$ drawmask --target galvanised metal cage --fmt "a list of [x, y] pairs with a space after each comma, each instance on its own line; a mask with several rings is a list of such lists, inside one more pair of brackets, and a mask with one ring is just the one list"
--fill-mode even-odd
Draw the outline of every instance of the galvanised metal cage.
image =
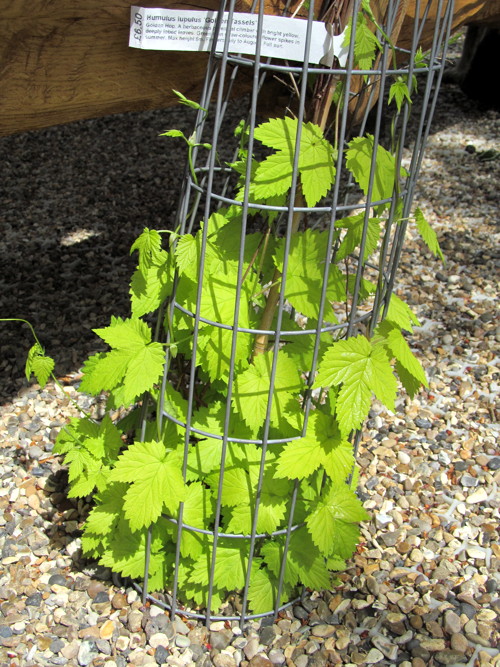
[[[228, 51], [236, 7], [235, 0], [228, 0], [217, 13], [216, 34], [222, 27], [223, 12], [227, 12], [227, 29], [222, 52], [211, 51], [191, 143], [191, 154], [177, 216], [178, 238], [197, 232], [196, 299], [189, 305], [178, 292], [179, 279], [164, 306], [170, 323], [177, 321], [192, 334], [192, 347], [181, 373], [187, 409], [181, 416], [165, 390], [174, 381], [179, 389], [179, 371], [171, 348], [166, 356], [160, 422], [175, 424], [185, 432], [184, 477], [189, 477], [188, 456], [193, 447], [208, 439], [218, 445], [218, 480], [214, 487], [214, 511], [208, 526], [194, 526], [185, 520], [182, 503], [178, 515], [163, 518], [176, 535], [172, 589], [159, 599], [148, 592], [149, 552], [146, 561], [143, 596], [175, 613], [207, 620], [242, 620], [274, 615], [298, 598], [284, 599], [292, 536], [305, 524], [298, 507], [299, 479], [291, 484], [285, 517], [275, 531], [258, 530], [267, 485], [266, 466], [275, 449], [297, 442], [304, 436], [319, 392], [312, 385], [319, 362], [322, 337], [343, 341], [360, 334], [370, 337], [390, 309], [392, 294], [423, 152], [436, 105], [454, 4], [446, 0], [387, 0], [370, 4], [356, 0], [327, 0], [318, 6], [315, 1], [281, 9], [284, 17], [299, 13], [307, 27], [295, 61], [274, 60], [261, 55], [266, 7], [262, 3], [254, 8], [257, 24], [255, 55], [242, 55]], [[211, 216], [219, 210], [237, 207], [239, 224], [230, 236], [237, 278], [230, 302], [231, 319], [205, 315], [204, 306]], [[239, 361], [238, 340], [248, 334], [255, 342], [254, 353], [271, 350], [262, 425], [252, 437], [237, 437], [231, 423], [246, 416], [235, 414], [234, 394]], [[275, 115], [292, 119], [293, 134], [286, 135], [290, 157], [289, 187], [280, 201], [255, 195], [251, 160], [241, 160], [242, 155], [266, 157], [269, 153], [256, 138], [256, 128]], [[264, 227], [280, 242], [281, 254], [274, 276], [260, 295], [273, 316], [260, 318], [258, 324], [241, 315], [248, 243], [253, 232]], [[199, 376], [198, 359], [206, 353], [207, 327], [215, 329], [215, 340], [225, 347], [224, 429], [220, 432], [193, 420]], [[232, 532], [225, 529], [224, 480], [230, 448], [236, 443], [258, 452], [249, 512], [252, 517], [248, 532]], [[280, 432], [273, 417], [277, 398], [278, 352], [293, 341], [308, 348], [308, 368], [299, 368], [307, 387], [300, 397], [300, 432]], [[334, 146], [335, 179], [315, 205], [308, 205], [301, 180], [301, 138], [309, 122], [315, 123]], [[244, 584], [238, 592], [240, 604], [228, 615], [219, 613], [214, 580], [222, 543], [245, 541]], [[182, 593], [182, 539], [187, 533], [208, 540], [206, 602], [188, 607]], [[253, 563], [266, 544], [280, 544], [280, 560], [276, 567], [274, 603], [267, 609], [252, 614], [248, 597]], [[299, 231], [310, 235], [301, 247], [305, 254], [314, 244], [313, 232], [321, 232], [323, 257], [316, 267], [318, 279], [307, 284], [315, 286], [302, 311], [287, 286], [297, 278], [295, 237]], [[344, 41], [347, 57], [342, 67], [336, 54], [328, 65], [310, 63], [314, 19], [325, 22], [330, 35], [339, 35], [349, 26]], [[372, 148], [361, 171], [347, 168], [353, 137], [366, 138]], [[232, 122], [235, 90], [239, 108], [246, 104], [246, 116], [231, 146], [221, 142], [222, 128]], [[372, 61], [367, 68], [358, 39], [361, 22], [375, 34], [377, 44]], [[336, 304], [330, 289], [330, 275], [341, 265], [347, 285], [344, 297]], [[344, 242], [348, 219], [358, 221], [356, 241], [348, 247]], [[380, 183], [387, 154], [393, 155], [388, 167], [395, 174], [389, 189]], [[373, 212], [377, 213], [380, 235], [371, 239]], [[359, 427], [350, 433], [355, 454], [360, 438]], [[240, 160], [239, 170], [230, 165]], [[352, 483], [352, 471], [345, 483]]]

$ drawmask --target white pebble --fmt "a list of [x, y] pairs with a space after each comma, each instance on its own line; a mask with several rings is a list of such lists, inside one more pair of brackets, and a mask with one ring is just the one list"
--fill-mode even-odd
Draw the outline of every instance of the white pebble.
[[468, 504], [474, 504], [483, 502], [488, 499], [487, 493], [484, 487], [481, 487], [467, 497], [466, 502]]
[[406, 465], [410, 463], [411, 462], [411, 458], [407, 453], [403, 451], [399, 451], [398, 454], [398, 460], [402, 463]]

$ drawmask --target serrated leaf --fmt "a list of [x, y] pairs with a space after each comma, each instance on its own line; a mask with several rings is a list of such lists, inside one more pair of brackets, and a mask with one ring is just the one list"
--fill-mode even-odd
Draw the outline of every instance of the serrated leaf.
[[390, 300], [388, 309], [385, 318], [386, 319], [396, 325], [401, 329], [411, 332], [413, 332], [413, 325], [419, 326], [420, 322], [409, 306], [401, 299], [397, 295], [393, 293]]
[[[222, 538], [217, 542], [216, 556], [213, 581], [218, 589], [237, 590], [243, 587], [245, 582], [246, 570], [248, 566], [248, 545], [243, 540]], [[193, 582], [206, 586], [208, 585], [211, 566], [211, 550], [209, 550], [198, 559], [193, 566], [190, 577]]]
[[109, 485], [106, 490], [96, 496], [96, 505], [91, 511], [85, 522], [85, 533], [93, 533], [100, 536], [109, 535], [115, 528], [122, 515], [124, 498], [125, 493], [128, 488], [128, 484], [121, 482], [114, 482]]
[[138, 318], [146, 314], [157, 310], [166, 298], [169, 292], [171, 285], [170, 265], [168, 260], [168, 256], [165, 252], [165, 261], [160, 264], [151, 264], [142, 270], [138, 269], [133, 275], [130, 287], [132, 316]]
[[331, 578], [329, 574], [325, 563], [325, 559], [319, 552], [318, 548], [314, 544], [310, 535], [303, 527], [293, 533], [291, 537], [287, 562], [287, 569], [290, 567], [296, 572], [300, 580], [303, 585], [314, 590], [329, 590]]
[[42, 347], [39, 343], [35, 343], [30, 349], [27, 356], [25, 366], [25, 376], [27, 381], [31, 381], [30, 380], [32, 373], [32, 369], [33, 359], [37, 356], [44, 355], [44, 351]]
[[411, 105], [411, 98], [410, 93], [407, 82], [403, 77], [399, 76], [391, 85], [389, 91], [388, 104], [391, 104], [392, 100], [395, 102], [399, 113], [402, 107], [405, 100]]
[[[270, 120], [255, 128], [255, 137], [267, 146], [274, 148], [277, 152], [269, 156], [257, 166], [253, 180], [253, 191], [258, 198], [265, 198], [284, 194], [291, 188], [297, 130], [297, 119], [287, 117]], [[308, 207], [313, 207], [327, 192], [335, 179], [335, 151], [329, 142], [324, 138], [322, 130], [312, 123], [302, 124], [298, 164], [303, 193]]]
[[139, 253], [139, 268], [144, 272], [151, 263], [160, 264], [162, 259], [162, 243], [160, 234], [155, 230], [151, 230], [146, 227], [141, 234], [135, 241], [131, 247], [130, 254], [132, 254], [137, 249]]
[[318, 375], [313, 386], [318, 387], [325, 387], [333, 385], [342, 385], [337, 398], [336, 407], [336, 412], [341, 432], [347, 436], [351, 430], [359, 427], [369, 411], [371, 391], [390, 408], [394, 410], [394, 401], [397, 389], [397, 385], [388, 359], [383, 349], [372, 344], [363, 336], [358, 336], [346, 340], [338, 341], [325, 353], [319, 365]]
[[[359, 69], [368, 70], [372, 68], [375, 58], [377, 50], [381, 50], [381, 45], [378, 39], [369, 26], [366, 18], [362, 12], [358, 12], [356, 24], [356, 31], [354, 37], [354, 56], [355, 62]], [[352, 18], [350, 18], [345, 33], [343, 46], [347, 48], [351, 45]]]
[[72, 450], [75, 446], [80, 447], [84, 446], [85, 441], [89, 438], [99, 437], [99, 425], [87, 418], [71, 418], [70, 422], [62, 428], [57, 437], [53, 452], [57, 454], [63, 454]]
[[[265, 562], [266, 568], [270, 570], [274, 576], [278, 579], [282, 565], [284, 550], [284, 542], [282, 537], [275, 537], [272, 541], [268, 540], [264, 543], [261, 549], [261, 554]], [[299, 575], [295, 566], [295, 562], [289, 559], [287, 554], [284, 577], [284, 581], [294, 587], [299, 581]], [[300, 529], [301, 536], [305, 535], [305, 530]]]
[[116, 349], [127, 350], [136, 350], [141, 348], [151, 342], [151, 331], [149, 326], [142, 320], [138, 318], [132, 318], [124, 320], [117, 318], [110, 326], [103, 328], [92, 330], [111, 347]]
[[415, 211], [415, 220], [419, 233], [429, 249], [435, 256], [440, 258], [444, 263], [445, 259], [439, 244], [436, 233], [432, 227], [430, 226], [421, 209], [417, 208]]
[[[198, 355], [199, 363], [203, 369], [207, 372], [212, 380], [223, 379], [228, 382], [231, 357], [231, 351], [233, 336], [233, 330], [223, 329], [218, 327], [208, 326], [203, 329], [199, 336], [198, 343]], [[235, 355], [236, 372], [240, 372], [250, 365], [248, 361], [252, 350], [253, 338], [249, 333], [239, 332], [237, 336]]]
[[190, 234], [184, 234], [177, 242], [175, 249], [175, 262], [177, 267], [181, 273], [187, 275], [191, 280], [196, 281], [198, 276], [198, 271], [200, 252], [200, 239], [199, 235], [194, 236]]
[[[348, 230], [347, 231], [336, 253], [335, 257], [336, 261], [342, 260], [353, 253], [356, 247], [361, 245], [364, 226], [365, 213], [361, 213], [351, 217], [336, 221], [335, 227], [340, 228]], [[369, 218], [367, 224], [367, 229], [366, 240], [363, 257], [363, 264], [367, 259], [376, 249], [380, 235], [380, 218]]]
[[[253, 364], [235, 379], [232, 401], [235, 409], [252, 429], [259, 429], [265, 421], [270, 387], [270, 380], [274, 355], [272, 351], [256, 356]], [[280, 351], [278, 357], [270, 416], [272, 424], [278, 424], [290, 397], [300, 391], [302, 384], [298, 371], [285, 352]]]
[[383, 337], [383, 341], [392, 354], [396, 359], [400, 365], [404, 367], [408, 373], [414, 376], [418, 383], [428, 387], [426, 376], [421, 364], [411, 350], [400, 329], [391, 325], [387, 322], [383, 322], [377, 329]]
[[359, 529], [356, 522], [368, 520], [369, 516], [363, 508], [361, 502], [351, 490], [346, 487], [332, 488], [326, 497], [320, 500], [307, 518], [306, 523], [314, 543], [325, 557], [335, 553], [343, 558], [350, 558], [359, 540]]
[[[146, 531], [132, 532], [125, 521], [121, 521], [108, 544], [104, 553], [101, 557], [99, 562], [106, 567], [110, 567], [114, 571], [118, 572], [124, 576], [136, 579], [143, 578], [146, 555]], [[149, 564], [149, 571], [151, 575], [155, 574], [158, 570], [162, 568], [165, 562], [165, 554], [152, 550], [150, 555]]]
[[[374, 150], [374, 137], [369, 134], [363, 137], [356, 137], [349, 142], [346, 154], [346, 166], [353, 175], [363, 192], [367, 196], [370, 181], [372, 158]], [[397, 173], [395, 157], [391, 153], [381, 146], [377, 144], [371, 198], [372, 202], [391, 198], [393, 194], [395, 179], [399, 177]], [[406, 171], [402, 167], [399, 175], [404, 175]]]
[[268, 570], [252, 567], [252, 571], [248, 595], [249, 605], [254, 614], [262, 614], [273, 610], [276, 604], [277, 590], [277, 584], [275, 578], [271, 576]]
[[[214, 509], [213, 500], [208, 489], [199, 482], [195, 482], [187, 486], [184, 502], [183, 517], [183, 523], [193, 527], [208, 530]], [[207, 536], [188, 529], [184, 528], [181, 535], [181, 552], [184, 557], [198, 558], [202, 552], [208, 548], [208, 540]]]
[[68, 452], [65, 457], [64, 464], [69, 466], [69, 482], [71, 483], [85, 471], [90, 468], [98, 462], [89, 452], [82, 448]]
[[136, 442], [118, 458], [114, 468], [109, 475], [109, 481], [133, 482], [131, 486], [125, 495], [124, 512], [132, 530], [135, 531], [148, 526], [160, 516], [164, 508], [172, 514], [176, 514], [180, 502], [185, 498], [185, 487], [176, 452], [167, 452], [164, 443], [153, 441], [149, 442]]
[[[297, 311], [308, 317], [317, 319], [319, 315], [319, 299], [313, 296], [321, 293], [324, 269], [327, 256], [327, 249], [328, 233], [307, 229], [304, 233], [294, 233], [291, 239], [286, 276], [285, 297]], [[339, 269], [332, 265], [329, 269], [327, 296], [327, 301], [337, 301], [345, 298], [345, 287], [343, 277]], [[277, 268], [282, 272], [284, 268], [284, 239], [277, 244], [274, 260]], [[324, 316], [329, 319], [334, 318], [333, 311], [330, 308]]]
[[279, 457], [276, 473], [276, 477], [283, 477], [291, 479], [302, 479], [312, 474], [322, 463], [324, 453], [320, 443], [316, 439], [314, 432], [298, 440], [288, 443]]
[[310, 414], [306, 435], [299, 440], [288, 443], [279, 456], [275, 476], [280, 477], [287, 477], [291, 479], [303, 479], [309, 476], [321, 466], [323, 467], [334, 483], [338, 485], [345, 481], [351, 470], [354, 463], [354, 459], [351, 444], [342, 438], [335, 421], [331, 416], [317, 410]]
[[163, 372], [163, 368], [165, 357], [163, 348], [160, 343], [152, 343], [134, 353], [133, 357], [129, 359], [126, 370], [124, 380], [124, 397], [126, 404], [132, 403], [136, 397], [153, 388], [154, 384], [158, 381]]
[[130, 357], [129, 351], [123, 350], [113, 350], [106, 354], [94, 355], [90, 364], [84, 364], [84, 374], [79, 388], [84, 392], [96, 395], [105, 390], [112, 390], [121, 382], [125, 375]]
[[396, 371], [401, 382], [405, 390], [412, 399], [418, 393], [422, 386], [422, 383], [416, 379], [414, 375], [408, 372], [404, 366], [397, 361], [396, 360], [395, 367]]
[[33, 357], [31, 365], [31, 371], [35, 376], [41, 388], [44, 388], [55, 367], [55, 363], [52, 358], [44, 355], [37, 354]]

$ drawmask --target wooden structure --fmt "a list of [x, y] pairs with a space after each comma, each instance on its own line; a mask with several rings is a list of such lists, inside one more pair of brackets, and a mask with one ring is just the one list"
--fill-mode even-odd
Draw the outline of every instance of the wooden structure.
[[[131, 0], [23, 0], [0, 0], [0, 136], [118, 112], [155, 109], [171, 105], [176, 99], [170, 90], [177, 89], [196, 99], [205, 72], [206, 54], [141, 51], [128, 47], [129, 20]], [[455, 0], [454, 29], [469, 23], [486, 24], [500, 27], [500, 0]], [[415, 10], [415, 0], [403, 0], [406, 13], [399, 35], [400, 44], [408, 39]], [[136, 3], [148, 7], [193, 8], [193, 4], [159, 0]], [[215, 0], [204, 0], [195, 4], [201, 9], [216, 9], [220, 4]], [[281, 3], [277, 0], [266, 0], [266, 11], [277, 14]], [[237, 11], [248, 11], [249, 1], [241, 0]], [[387, 0], [379, 0], [374, 4], [381, 11]], [[425, 23], [432, 32], [432, 20]], [[430, 32], [423, 36], [426, 41]]]

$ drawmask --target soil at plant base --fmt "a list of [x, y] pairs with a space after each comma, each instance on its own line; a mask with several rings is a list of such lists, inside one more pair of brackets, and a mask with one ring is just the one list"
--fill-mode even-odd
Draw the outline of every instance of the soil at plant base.
[[[443, 89], [415, 199], [435, 228], [448, 262], [445, 266], [430, 256], [411, 229], [402, 260], [397, 290], [414, 308], [422, 324], [409, 339], [427, 370], [431, 386], [412, 401], [402, 398], [394, 415], [375, 403], [364, 432], [359, 461], [362, 470], [360, 492], [366, 508], [378, 513], [363, 528], [363, 542], [336, 590], [308, 593], [304, 601], [283, 613], [277, 622], [249, 622], [242, 632], [236, 623], [215, 622], [207, 629], [185, 617], [172, 620], [157, 606], [143, 606], [135, 590], [114, 584], [109, 572], [81, 559], [79, 532], [87, 507], [66, 497], [67, 476], [51, 453], [58, 430], [77, 411], [51, 382], [43, 390], [22, 380], [24, 357], [32, 342], [21, 325], [2, 325], [0, 491], [0, 663], [7, 665], [204, 665], [274, 665], [397, 664], [407, 667], [459, 664], [497, 665], [497, 627], [500, 548], [497, 541], [500, 471], [496, 402], [498, 397], [500, 328], [496, 319], [500, 161], [499, 156], [500, 114], [479, 110], [454, 87]], [[133, 265], [128, 248], [145, 225], [162, 229], [171, 222], [180, 178], [181, 146], [177, 155], [157, 134], [171, 126], [188, 130], [192, 119], [183, 109], [123, 115], [2, 139], [2, 234], [0, 240], [0, 315], [26, 317], [35, 324], [48, 353], [59, 359], [57, 374], [79, 405], [98, 414], [103, 404], [78, 392], [80, 364], [97, 343], [90, 329], [107, 325], [111, 314], [128, 315], [128, 282]]]

